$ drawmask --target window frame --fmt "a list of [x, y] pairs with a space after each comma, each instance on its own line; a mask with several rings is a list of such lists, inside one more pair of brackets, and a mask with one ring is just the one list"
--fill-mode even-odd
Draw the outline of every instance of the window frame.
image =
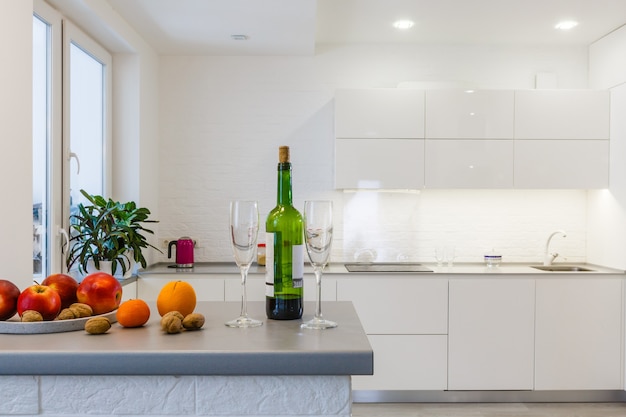
[[110, 196], [112, 191], [112, 133], [113, 129], [112, 118], [112, 77], [113, 68], [112, 55], [105, 48], [59, 12], [42, 0], [33, 0], [33, 15], [48, 24], [51, 38], [49, 56], [50, 73], [48, 91], [48, 142], [49, 148], [47, 173], [48, 177], [48, 206], [47, 222], [48, 246], [46, 250], [47, 262], [47, 269], [42, 271], [42, 275], [67, 271], [65, 256], [67, 245], [67, 235], [69, 231], [70, 197], [69, 189], [70, 185], [71, 154], [70, 121], [70, 43], [74, 44], [90, 55], [104, 66], [104, 85], [103, 97], [104, 101], [103, 146], [103, 196]]

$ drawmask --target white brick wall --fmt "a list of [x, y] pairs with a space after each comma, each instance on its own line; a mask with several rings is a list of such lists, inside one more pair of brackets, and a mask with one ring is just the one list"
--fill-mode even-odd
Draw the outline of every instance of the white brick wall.
[[[532, 88], [537, 67], [557, 73], [561, 88], [586, 88], [587, 56], [584, 48], [542, 48], [452, 47], [448, 48], [359, 46], [340, 48], [325, 46], [313, 57], [160, 57], [160, 124], [159, 241], [188, 235], [197, 240], [196, 261], [232, 261], [228, 237], [228, 204], [231, 199], [258, 199], [263, 220], [275, 204], [277, 151], [279, 144], [292, 147], [294, 202], [301, 209], [305, 199], [327, 198], [335, 201], [336, 234], [332, 261], [352, 260], [361, 249], [375, 249], [379, 260], [408, 259], [422, 261], [432, 260], [434, 247], [442, 241], [457, 246], [459, 261], [481, 261], [482, 252], [493, 247], [505, 254], [505, 261], [539, 261], [545, 240], [551, 231], [561, 228], [568, 230], [568, 239], [554, 239], [555, 250], [574, 261], [584, 261], [586, 250], [586, 194], [581, 191], [423, 191], [420, 195], [377, 193], [375, 206], [358, 205], [361, 194], [345, 194], [334, 190], [334, 120], [333, 95], [336, 88], [365, 87], [392, 87], [403, 81], [467, 80], [478, 88]], [[157, 259], [166, 262], [166, 253]]]

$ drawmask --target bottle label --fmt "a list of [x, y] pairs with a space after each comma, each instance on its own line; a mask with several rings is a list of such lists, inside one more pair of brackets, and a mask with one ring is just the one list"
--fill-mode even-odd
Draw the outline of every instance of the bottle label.
[[269, 233], [269, 231], [266, 235], [266, 269], [265, 280], [266, 282], [265, 289], [266, 287], [265, 294], [268, 297], [274, 297], [274, 233]]
[[293, 245], [292, 250], [292, 272], [293, 288], [303, 288], [304, 261], [304, 245]]
[[[266, 254], [265, 295], [268, 297], [275, 297], [274, 284], [275, 279], [274, 272], [274, 233], [267, 232], [266, 235]], [[293, 288], [303, 288], [304, 263], [304, 245], [292, 245], [292, 280]]]

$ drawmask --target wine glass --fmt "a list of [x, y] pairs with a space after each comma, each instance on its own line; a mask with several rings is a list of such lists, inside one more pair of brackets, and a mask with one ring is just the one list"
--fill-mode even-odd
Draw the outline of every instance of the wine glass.
[[308, 255], [312, 266], [313, 266], [316, 280], [316, 307], [314, 318], [302, 324], [300, 327], [310, 329], [324, 329], [337, 327], [337, 323], [322, 318], [321, 307], [321, 282], [323, 269], [328, 262], [331, 248], [333, 228], [332, 213], [332, 201], [306, 201], [304, 211], [305, 242]]
[[257, 239], [259, 224], [259, 220], [258, 205], [256, 201], [233, 201], [230, 205], [230, 233], [232, 246], [236, 263], [240, 270], [241, 276], [242, 293], [241, 312], [239, 317], [233, 320], [226, 322], [225, 325], [229, 327], [241, 328], [262, 326], [263, 322], [248, 317], [247, 310], [247, 300], [246, 283], [248, 271], [254, 258], [257, 244]]

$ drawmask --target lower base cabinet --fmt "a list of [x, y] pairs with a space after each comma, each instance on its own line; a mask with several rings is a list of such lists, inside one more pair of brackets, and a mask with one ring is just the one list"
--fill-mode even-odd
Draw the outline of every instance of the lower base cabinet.
[[374, 376], [353, 376], [353, 389], [358, 390], [445, 390], [447, 386], [447, 337], [443, 335], [367, 335], [374, 352]]
[[544, 279], [536, 281], [536, 331], [535, 390], [602, 390], [623, 389], [621, 381], [622, 369], [622, 280], [597, 278], [581, 279]]
[[535, 279], [499, 279], [473, 279], [449, 280], [449, 331], [448, 390], [533, 390], [534, 340], [534, 313]]
[[349, 278], [337, 280], [337, 301], [352, 301], [373, 349], [374, 355], [374, 375], [353, 377], [353, 390], [445, 390], [447, 386], [447, 339], [448, 305], [448, 279], [423, 279], [408, 275], [404, 277], [398, 275], [386, 276], [353, 275]]

